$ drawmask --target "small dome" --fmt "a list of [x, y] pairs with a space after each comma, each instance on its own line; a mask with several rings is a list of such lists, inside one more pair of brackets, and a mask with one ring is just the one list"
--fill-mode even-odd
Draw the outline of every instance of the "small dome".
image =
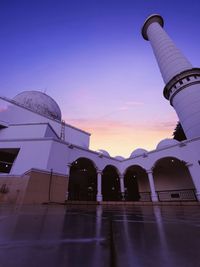
[[110, 157], [109, 153], [105, 150], [101, 149], [100, 148], [97, 152], [108, 157]]
[[121, 156], [115, 156], [115, 159], [120, 160], [124, 160], [125, 158]]
[[158, 143], [158, 144], [156, 148], [156, 149], [160, 149], [165, 147], [175, 145], [180, 143], [180, 142], [174, 139], [167, 138], [162, 140]]
[[142, 155], [148, 153], [148, 151], [144, 149], [140, 148], [139, 148], [135, 150], [131, 153], [131, 154], [129, 158], [132, 158], [136, 156]]
[[13, 98], [13, 102], [14, 101], [18, 104], [27, 108], [35, 112], [45, 116], [49, 117], [53, 119], [61, 120], [61, 111], [57, 103], [49, 96], [39, 91], [25, 91], [21, 93], [20, 93]]

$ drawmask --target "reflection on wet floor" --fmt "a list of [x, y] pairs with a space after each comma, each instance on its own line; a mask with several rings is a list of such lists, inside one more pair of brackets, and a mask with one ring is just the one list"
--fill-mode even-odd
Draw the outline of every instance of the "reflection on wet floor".
[[25, 206], [21, 207], [7, 206], [0, 206], [0, 267], [38, 267], [42, 266], [55, 267], [80, 267], [84, 266], [89, 267], [99, 266], [106, 267], [125, 266], [123, 267], [136, 266], [140, 267], [147, 266], [149, 267], [154, 266], [171, 267], [184, 266], [199, 267], [200, 257], [199, 249], [200, 243], [200, 206], [156, 206], [120, 207], [112, 206], [108, 207], [100, 206], [74, 206], [45, 205], [41, 206]]

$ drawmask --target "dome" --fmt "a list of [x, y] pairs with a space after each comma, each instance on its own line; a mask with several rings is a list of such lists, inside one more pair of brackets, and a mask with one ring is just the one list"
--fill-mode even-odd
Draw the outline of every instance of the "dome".
[[27, 108], [44, 116], [50, 117], [50, 118], [54, 119], [61, 120], [61, 111], [57, 103], [49, 96], [42, 92], [38, 91], [25, 91], [21, 93], [20, 93], [13, 98], [13, 102], [14, 101], [18, 104]]
[[158, 143], [158, 144], [156, 148], [156, 149], [160, 149], [165, 147], [175, 145], [180, 143], [180, 142], [174, 139], [167, 138], [162, 140]]
[[105, 150], [101, 149], [100, 148], [97, 152], [105, 156], [110, 157], [109, 153]]
[[136, 156], [142, 155], [148, 153], [148, 151], [144, 149], [140, 148], [139, 148], [135, 150], [131, 153], [131, 154], [129, 158], [132, 158]]

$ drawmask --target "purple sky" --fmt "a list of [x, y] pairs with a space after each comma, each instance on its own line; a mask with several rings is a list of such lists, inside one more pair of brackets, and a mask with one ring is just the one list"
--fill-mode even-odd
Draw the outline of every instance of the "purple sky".
[[199, 45], [200, 41], [199, 29], [200, 21], [200, 2], [196, 0], [192, 1], [192, 5], [184, 4], [184, 1], [136, 0], [90, 0], [68, 0], [63, 1], [57, 0], [28, 0], [0, 0], [0, 34], [1, 38], [0, 47], [0, 81], [1, 95], [12, 98], [21, 91], [28, 90], [39, 90], [44, 91], [55, 99], [61, 108], [64, 120], [68, 123], [81, 128], [92, 133], [90, 149], [106, 149], [112, 156], [119, 155], [128, 157], [134, 149], [141, 147], [149, 150], [154, 149], [160, 140], [171, 136], [177, 120], [174, 110], [163, 97], [162, 93], [164, 85], [149, 43], [142, 39], [140, 31], [143, 23], [147, 16], [153, 13], [158, 13], [163, 16], [165, 23], [165, 29], [177, 45], [194, 65], [198, 67], [200, 63]]

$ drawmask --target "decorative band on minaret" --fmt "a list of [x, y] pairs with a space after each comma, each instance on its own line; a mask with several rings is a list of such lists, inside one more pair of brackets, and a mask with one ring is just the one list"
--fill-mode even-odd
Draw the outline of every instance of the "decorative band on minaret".
[[149, 40], [151, 44], [152, 48], [160, 69], [165, 85], [164, 91], [163, 93], [166, 99], [168, 99], [176, 111], [185, 133], [188, 138], [200, 137], [200, 68], [194, 68], [181, 52], [175, 45], [163, 28], [164, 22], [162, 17], [157, 14], [153, 14], [146, 20], [142, 28], [142, 35], [145, 40]]

